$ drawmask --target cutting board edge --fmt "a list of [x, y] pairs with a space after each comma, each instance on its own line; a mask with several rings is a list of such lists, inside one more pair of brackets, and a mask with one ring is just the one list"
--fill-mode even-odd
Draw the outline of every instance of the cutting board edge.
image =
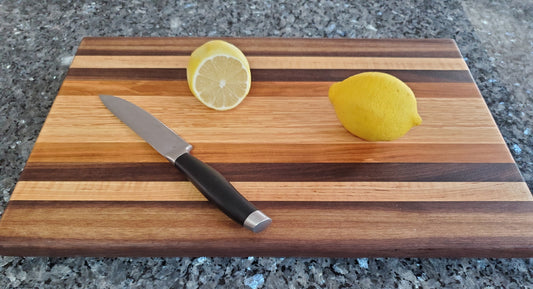
[[[457, 239], [450, 240], [448, 244], [441, 242], [445, 239], [435, 237], [433, 240], [425, 240], [428, 244], [438, 240], [442, 246], [411, 246], [404, 248], [396, 246], [396, 240], [387, 240], [390, 246], [386, 247], [371, 244], [378, 240], [368, 240], [368, 243], [349, 248], [345, 245], [337, 243], [334, 249], [320, 250], [319, 244], [308, 244], [305, 249], [291, 248], [283, 248], [279, 246], [284, 244], [271, 244], [272, 247], [277, 247], [275, 251], [270, 248], [246, 248], [240, 247], [236, 249], [204, 247], [197, 243], [193, 246], [181, 247], [167, 243], [147, 242], [138, 244], [113, 246], [109, 244], [96, 248], [92, 244], [72, 243], [67, 243], [52, 239], [36, 239], [32, 242], [16, 239], [7, 240], [0, 237], [0, 256], [36, 256], [59, 257], [199, 257], [246, 257], [250, 256], [265, 257], [290, 257], [294, 258], [303, 257], [374, 258], [511, 258], [533, 258], [533, 245], [530, 238], [523, 238], [513, 245], [505, 244], [505, 240], [500, 238], [483, 238], [485, 242], [489, 239], [493, 244], [485, 246], [481, 246], [470, 239], [464, 241], [469, 245], [461, 246], [451, 246], [457, 243]], [[418, 240], [404, 240], [417, 245]]]

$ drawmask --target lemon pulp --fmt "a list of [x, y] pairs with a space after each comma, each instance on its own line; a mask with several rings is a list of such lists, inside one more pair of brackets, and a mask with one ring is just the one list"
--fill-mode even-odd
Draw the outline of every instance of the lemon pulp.
[[228, 110], [234, 108], [242, 102], [249, 92], [251, 85], [251, 76], [249, 64], [244, 54], [235, 46], [223, 40], [212, 40], [197, 48], [191, 55], [187, 68], [187, 79], [189, 87], [194, 96], [205, 105], [216, 110]]
[[389, 141], [402, 137], [413, 127], [421, 124], [422, 120], [418, 113], [416, 99], [411, 89], [401, 80], [389, 74], [378, 72], [366, 72], [349, 77], [341, 82], [335, 83], [329, 88], [329, 98], [342, 125], [351, 133], [363, 139], [370, 141]]

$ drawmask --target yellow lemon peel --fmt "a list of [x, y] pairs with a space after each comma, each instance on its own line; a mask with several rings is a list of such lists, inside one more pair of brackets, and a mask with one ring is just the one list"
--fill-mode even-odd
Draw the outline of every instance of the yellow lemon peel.
[[216, 110], [228, 110], [234, 108], [242, 102], [249, 92], [251, 85], [251, 76], [249, 63], [242, 51], [232, 44], [222, 40], [213, 40], [205, 43], [199, 47], [192, 53], [187, 66], [187, 79], [189, 87], [194, 96], [205, 105]]
[[397, 139], [403, 136], [413, 127], [421, 124], [422, 120], [418, 113], [416, 99], [412, 90], [401, 80], [389, 74], [378, 72], [364, 72], [350, 77], [340, 82], [334, 83], [329, 90], [329, 98], [342, 125], [351, 133], [363, 139], [370, 141], [388, 141]]

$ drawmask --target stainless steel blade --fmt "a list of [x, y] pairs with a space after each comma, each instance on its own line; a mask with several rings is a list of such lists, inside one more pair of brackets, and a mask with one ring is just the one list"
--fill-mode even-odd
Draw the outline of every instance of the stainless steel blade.
[[136, 105], [124, 99], [109, 95], [100, 95], [100, 99], [109, 110], [147, 142], [157, 151], [171, 162], [174, 163], [179, 156], [190, 151], [193, 147], [164, 124], [152, 115]]

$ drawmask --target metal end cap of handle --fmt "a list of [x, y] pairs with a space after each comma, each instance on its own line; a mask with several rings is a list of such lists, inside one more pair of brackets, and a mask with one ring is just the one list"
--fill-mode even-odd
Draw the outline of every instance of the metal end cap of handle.
[[248, 216], [244, 222], [243, 226], [248, 229], [256, 233], [263, 231], [265, 229], [272, 223], [272, 219], [270, 218], [259, 210], [257, 210], [248, 215]]

